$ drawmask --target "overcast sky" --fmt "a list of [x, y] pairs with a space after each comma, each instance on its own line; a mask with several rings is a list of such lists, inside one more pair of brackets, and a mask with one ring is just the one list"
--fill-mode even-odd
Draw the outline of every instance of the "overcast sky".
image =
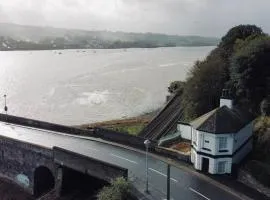
[[270, 6], [270, 0], [0, 0], [0, 22], [8, 22], [21, 24], [60, 27], [93, 30], [115, 30], [134, 32], [154, 32], [183, 35], [223, 36], [230, 27], [240, 24], [255, 24], [262, 27], [264, 31], [270, 33], [270, 14], [269, 10]]

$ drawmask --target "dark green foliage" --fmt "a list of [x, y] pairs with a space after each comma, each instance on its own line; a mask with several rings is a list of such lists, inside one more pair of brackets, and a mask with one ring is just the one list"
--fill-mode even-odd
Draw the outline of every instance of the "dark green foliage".
[[123, 178], [118, 178], [113, 181], [112, 180], [111, 186], [105, 186], [98, 194], [98, 200], [130, 200], [135, 198], [131, 197], [131, 192], [130, 194], [131, 187], [130, 183]]
[[236, 99], [238, 104], [246, 106], [251, 109], [254, 113], [258, 114], [260, 109], [260, 104], [265, 97], [270, 94], [270, 37], [266, 36], [260, 36], [250, 41], [244, 46], [237, 50], [232, 58], [231, 66], [230, 70], [231, 80], [235, 88], [236, 92]]
[[185, 82], [181, 81], [175, 81], [171, 82], [169, 87], [168, 88], [168, 92], [172, 94], [177, 94], [175, 93], [182, 94], [184, 90], [184, 86]]
[[262, 29], [254, 25], [238, 25], [229, 30], [225, 36], [224, 37], [223, 36], [219, 45], [220, 48], [224, 49], [226, 53], [225, 56], [228, 58], [232, 55], [234, 46], [237, 40], [243, 40], [253, 35], [263, 35], [263, 33]]
[[184, 110], [184, 116], [186, 121], [193, 119], [207, 112], [212, 109], [213, 109], [219, 105], [219, 100], [222, 90], [223, 89], [228, 76], [226, 63], [223, 59], [220, 53], [219, 49], [215, 49], [204, 61], [197, 61], [194, 66], [190, 72], [185, 85], [184, 91], [182, 97], [182, 102]]
[[261, 108], [261, 114], [264, 116], [270, 116], [270, 95], [269, 95], [262, 101], [261, 105], [260, 110]]
[[[210, 53], [205, 60], [196, 62], [190, 72], [185, 84], [184, 90], [182, 96], [182, 106], [184, 110], [184, 120], [188, 121], [197, 117], [219, 106], [219, 101], [221, 93], [224, 88], [230, 89], [232, 93], [237, 99], [240, 106], [251, 106], [256, 107], [257, 111], [262, 100], [269, 92], [267, 84], [270, 71], [270, 54], [268, 54], [268, 37], [263, 33], [261, 29], [253, 25], [239, 25], [229, 30], [220, 43], [217, 48]], [[249, 102], [249, 104], [245, 104], [245, 100]]]
[[270, 165], [270, 156], [269, 158], [270, 151], [270, 147], [269, 149], [270, 143], [270, 128], [269, 130], [270, 124], [270, 117], [259, 117], [255, 120], [254, 127], [254, 141], [255, 139], [253, 155], [254, 159], [263, 161], [264, 162], [268, 162]]

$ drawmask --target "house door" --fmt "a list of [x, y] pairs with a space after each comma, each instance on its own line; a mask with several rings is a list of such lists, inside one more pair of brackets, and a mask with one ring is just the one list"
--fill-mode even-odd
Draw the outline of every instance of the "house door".
[[204, 158], [203, 156], [202, 161], [202, 170], [203, 172], [207, 172], [208, 174], [209, 168], [209, 159], [208, 158]]

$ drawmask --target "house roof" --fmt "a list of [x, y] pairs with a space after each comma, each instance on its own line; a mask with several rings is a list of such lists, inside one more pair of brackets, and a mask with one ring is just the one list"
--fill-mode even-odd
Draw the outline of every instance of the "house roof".
[[247, 112], [243, 112], [242, 110], [234, 108], [235, 109], [230, 109], [226, 106], [222, 106], [222, 107], [217, 108], [205, 114], [191, 122], [190, 125], [194, 128], [201, 131], [217, 134], [228, 133], [236, 133], [242, 128], [253, 120], [253, 118], [251, 114]]

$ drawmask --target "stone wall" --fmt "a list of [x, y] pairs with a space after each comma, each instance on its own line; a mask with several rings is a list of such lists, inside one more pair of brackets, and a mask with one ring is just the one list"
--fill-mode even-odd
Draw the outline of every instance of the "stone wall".
[[163, 156], [170, 158], [179, 160], [184, 161], [188, 163], [191, 163], [190, 158], [190, 154], [185, 154], [178, 151], [174, 151], [174, 150], [161, 147], [156, 147], [155, 150], [157, 153]]
[[[145, 150], [145, 146], [144, 143], [145, 139], [142, 137], [141, 137], [130, 135], [126, 133], [117, 132], [115, 131], [97, 127], [95, 128], [94, 129], [94, 136], [97, 137], [101, 138], [105, 140], [122, 144], [137, 148], [144, 150]], [[152, 146], [156, 146], [156, 142], [151, 141]]]
[[18, 184], [31, 194], [33, 194], [34, 190], [34, 175], [35, 169], [41, 166], [47, 167], [54, 174], [55, 171], [52, 156], [52, 150], [37, 146], [26, 143], [24, 143], [8, 138], [0, 137], [0, 175], [9, 179]]

